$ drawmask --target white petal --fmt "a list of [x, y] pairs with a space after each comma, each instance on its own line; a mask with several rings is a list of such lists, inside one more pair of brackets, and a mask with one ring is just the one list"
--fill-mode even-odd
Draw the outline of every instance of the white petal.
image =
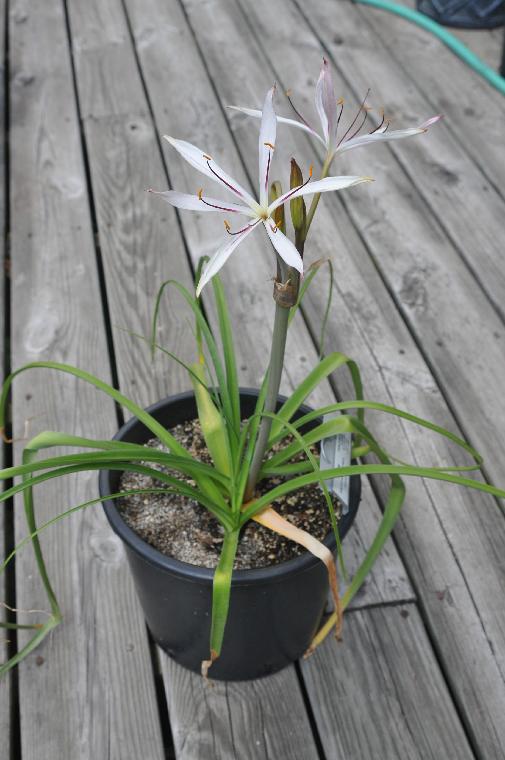
[[[318, 80], [316, 84], [315, 93], [315, 104], [321, 123], [326, 143], [329, 143], [329, 122], [327, 108], [327, 98], [325, 92], [327, 88], [325, 80], [328, 69], [327, 61], [323, 58], [323, 63]], [[335, 112], [336, 110], [336, 101], [335, 104]]]
[[260, 205], [264, 206], [268, 201], [268, 178], [276, 137], [276, 115], [273, 106], [273, 98], [275, 90], [275, 86], [268, 91], [266, 96], [263, 108], [259, 137], [259, 171], [260, 193]]
[[[306, 132], [320, 141], [326, 147], [326, 141], [317, 132], [307, 125], [300, 121], [280, 116], [276, 116], [278, 124], [284, 124], [298, 128]], [[228, 106], [231, 110], [235, 110], [251, 117], [261, 119], [262, 115], [262, 111], [255, 109], [251, 109], [243, 107], [232, 106]]]
[[288, 200], [305, 195], [330, 191], [337, 191], [364, 182], [374, 181], [370, 177], [354, 176], [337, 176], [309, 182], [305, 185], [300, 186], [297, 190], [286, 192], [270, 205], [268, 212], [270, 216], [276, 208]]
[[321, 122], [325, 139], [328, 144], [333, 139], [336, 125], [336, 117], [337, 107], [331, 71], [327, 60], [323, 58], [323, 62], [319, 77], [316, 85], [315, 96], [315, 103]]
[[345, 142], [337, 148], [336, 153], [340, 153], [374, 142], [389, 141], [401, 139], [419, 134], [425, 133], [431, 125], [440, 120], [443, 116], [439, 115], [429, 119], [417, 128], [409, 128], [401, 130], [396, 130], [386, 131], [387, 123], [374, 133], [358, 136]]
[[165, 135], [164, 137], [177, 151], [182, 157], [196, 169], [214, 181], [225, 187], [242, 200], [253, 208], [257, 204], [247, 191], [243, 188], [229, 175], [206, 153], [191, 143]]
[[255, 228], [258, 224], [254, 224], [249, 226], [240, 234], [232, 236], [231, 239], [227, 239], [211, 258], [203, 270], [196, 291], [196, 295], [198, 298], [203, 288], [222, 267], [236, 248]]
[[439, 120], [443, 119], [443, 114], [439, 114], [430, 118], [422, 124], [420, 126], [421, 129], [425, 129], [426, 130], [432, 125], [438, 122]]
[[303, 272], [303, 262], [299, 253], [293, 243], [282, 233], [280, 229], [273, 227], [277, 230], [274, 232], [271, 226], [273, 224], [272, 220], [268, 220], [263, 223], [269, 237], [275, 249], [287, 265], [296, 269], [302, 274]]
[[216, 211], [224, 213], [240, 213], [251, 217], [255, 216], [249, 207], [213, 198], [203, 195], [202, 196], [182, 193], [170, 190], [161, 192], [150, 189], [147, 191], [158, 196], [171, 205], [177, 208], [195, 211]]

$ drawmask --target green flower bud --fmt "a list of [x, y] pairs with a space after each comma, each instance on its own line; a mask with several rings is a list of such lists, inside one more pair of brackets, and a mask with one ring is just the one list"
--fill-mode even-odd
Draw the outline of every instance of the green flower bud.
[[[285, 225], [285, 218], [284, 205], [282, 205], [273, 212], [272, 217], [277, 227], [285, 234], [286, 230]], [[274, 181], [271, 185], [270, 189], [269, 198], [269, 204], [273, 203], [279, 197], [282, 195], [282, 187], [280, 181]]]
[[[306, 205], [303, 197], [292, 198], [290, 202], [291, 219], [295, 232], [295, 244], [300, 253], [303, 253], [303, 244], [305, 239], [306, 227]], [[291, 190], [300, 186], [304, 183], [302, 172], [295, 159], [293, 157], [291, 160], [290, 185]]]

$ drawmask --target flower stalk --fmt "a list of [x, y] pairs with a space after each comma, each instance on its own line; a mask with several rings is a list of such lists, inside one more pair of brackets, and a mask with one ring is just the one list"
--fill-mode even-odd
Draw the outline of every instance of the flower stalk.
[[[276, 410], [284, 360], [287, 333], [289, 320], [290, 308], [282, 305], [276, 300], [271, 350], [268, 373], [268, 388], [265, 403], [264, 411], [270, 413]], [[258, 437], [249, 473], [244, 499], [247, 503], [253, 498], [255, 487], [267, 445], [272, 423], [272, 417], [264, 417], [259, 428]]]

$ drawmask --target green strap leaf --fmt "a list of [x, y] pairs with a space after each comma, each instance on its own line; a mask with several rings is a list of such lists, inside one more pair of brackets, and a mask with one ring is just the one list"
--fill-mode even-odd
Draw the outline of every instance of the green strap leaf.
[[[476, 465], [457, 467], [429, 468], [454, 471], [468, 471], [479, 469], [483, 463], [483, 459], [476, 449], [458, 436], [448, 430], [425, 419], [388, 405], [377, 402], [362, 400], [340, 402], [325, 406], [307, 414], [293, 422], [294, 427], [298, 428], [331, 412], [360, 408], [381, 411], [391, 415], [399, 417], [415, 424], [426, 428], [448, 439], [469, 453], [475, 461]], [[284, 437], [282, 433], [270, 441], [272, 446]]]
[[[499, 498], [505, 498], [505, 490], [496, 487], [485, 483], [431, 468], [406, 465], [364, 464], [329, 469], [324, 471], [326, 479], [356, 475], [374, 475], [378, 474], [420, 477], [447, 482], [481, 491]], [[262, 496], [250, 507], [241, 514], [241, 526], [250, 519], [258, 512], [265, 508], [271, 501], [293, 491], [319, 481], [319, 475], [309, 474], [296, 477], [276, 487], [267, 494]]]
[[232, 430], [237, 441], [240, 434], [241, 419], [239, 386], [236, 360], [233, 337], [228, 307], [223, 286], [221, 281], [219, 275], [215, 275], [212, 282], [218, 317], [220, 334], [225, 364], [227, 385], [232, 411]]
[[[307, 376], [293, 392], [278, 412], [278, 421], [273, 422], [269, 438], [269, 443], [279, 434], [283, 420], [289, 421], [300, 406], [320, 382], [341, 366], [348, 365], [355, 391], [357, 400], [363, 400], [363, 391], [360, 373], [357, 365], [352, 359], [338, 352], [333, 352], [323, 359]], [[364, 422], [364, 411], [360, 408], [358, 415]]]
[[[0, 568], [0, 575], [22, 547], [30, 542], [38, 542], [38, 537], [42, 531], [66, 517], [84, 508], [101, 502], [107, 499], [115, 499], [129, 495], [167, 492], [167, 489], [151, 488], [153, 489], [135, 489], [98, 498], [80, 504], [56, 516], [34, 530], [20, 542], [16, 546], [3, 562]], [[15, 624], [8, 627], [18, 629], [37, 628], [37, 633], [28, 641], [26, 645], [7, 661], [0, 664], [0, 678], [20, 662], [41, 643], [44, 639], [62, 620], [62, 615], [57, 603], [54, 606], [50, 597], [52, 611], [45, 623], [39, 625], [29, 626]]]
[[212, 605], [212, 615], [210, 641], [210, 660], [202, 662], [202, 675], [206, 676], [209, 667], [221, 653], [226, 623], [228, 615], [233, 567], [237, 549], [239, 534], [239, 530], [233, 530], [225, 533], [220, 559], [213, 576]]
[[189, 485], [165, 473], [144, 466], [123, 461], [116, 462], [103, 460], [94, 464], [87, 462], [80, 465], [67, 466], [58, 468], [26, 480], [0, 493], [0, 502], [7, 500], [27, 488], [32, 488], [39, 484], [51, 479], [78, 472], [99, 470], [124, 471], [136, 472], [169, 484], [175, 492], [182, 494], [196, 501], [206, 508], [226, 527], [230, 529], [236, 526], [228, 508], [225, 509], [211, 500], [204, 492], [193, 488]]
[[232, 424], [233, 416], [232, 405], [226, 381], [226, 377], [217, 346], [211, 330], [207, 321], [200, 307], [199, 300], [193, 297], [185, 287], [175, 280], [171, 279], [162, 283], [158, 292], [153, 321], [153, 325], [152, 344], [155, 340], [155, 327], [159, 310], [160, 301], [165, 289], [169, 286], [173, 286], [183, 297], [193, 312], [196, 320], [197, 328], [202, 334], [211, 358], [215, 373], [223, 406], [223, 414], [228, 424]]
[[190, 455], [172, 435], [148, 413], [139, 406], [108, 384], [85, 371], [69, 365], [50, 361], [36, 361], [25, 365], [10, 374], [5, 380], [0, 398], [0, 429], [5, 429], [5, 417], [6, 403], [11, 385], [15, 377], [21, 373], [31, 369], [39, 368], [52, 369], [72, 375], [92, 385], [105, 393], [127, 409], [138, 419], [174, 453], [182, 457], [190, 457]]

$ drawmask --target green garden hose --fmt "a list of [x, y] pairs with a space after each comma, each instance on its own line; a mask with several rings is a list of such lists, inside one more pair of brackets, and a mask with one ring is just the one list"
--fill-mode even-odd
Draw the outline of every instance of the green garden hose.
[[487, 65], [465, 45], [461, 41], [439, 24], [420, 12], [387, 0], [352, 0], [355, 2], [368, 5], [394, 13], [408, 20], [413, 22], [434, 34], [469, 66], [499, 91], [505, 95], [505, 78]]

